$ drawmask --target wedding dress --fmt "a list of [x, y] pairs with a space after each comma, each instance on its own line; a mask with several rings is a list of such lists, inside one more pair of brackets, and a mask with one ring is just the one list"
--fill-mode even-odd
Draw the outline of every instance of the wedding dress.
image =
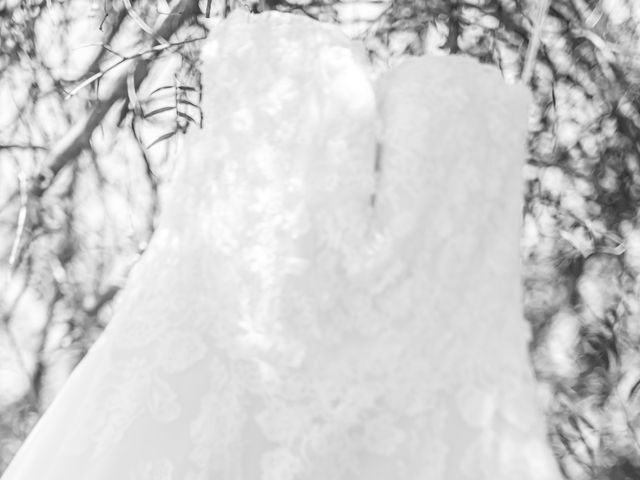
[[2, 480], [543, 480], [560, 478], [546, 441], [543, 417], [536, 404], [533, 379], [527, 356], [527, 327], [521, 316], [519, 274], [519, 225], [528, 97], [523, 87], [506, 87], [495, 70], [465, 58], [431, 57], [407, 60], [372, 86], [363, 53], [335, 28], [297, 16], [273, 13], [252, 16], [236, 13], [214, 30], [203, 51], [205, 127], [188, 138], [190, 153], [179, 166], [158, 230], [120, 298], [115, 317], [21, 448]]

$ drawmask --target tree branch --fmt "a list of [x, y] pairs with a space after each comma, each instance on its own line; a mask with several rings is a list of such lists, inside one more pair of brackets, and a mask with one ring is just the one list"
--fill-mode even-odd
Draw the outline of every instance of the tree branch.
[[[130, 72], [124, 72], [106, 88], [107, 92], [103, 99], [98, 100], [84, 118], [77, 122], [52, 148], [47, 163], [49, 171], [41, 175], [40, 182], [35, 182], [31, 194], [40, 196], [47, 187], [43, 180], [48, 179], [50, 183], [65, 166], [78, 157], [83, 150], [88, 147], [93, 131], [98, 127], [114, 104], [127, 96], [127, 77]], [[154, 32], [153, 36], [167, 40], [186, 22], [199, 13], [198, 0], [180, 0], [173, 9], [171, 13]], [[134, 83], [136, 89], [148, 75], [155, 54], [134, 59], [133, 73]], [[153, 46], [159, 45], [158, 41], [154, 40]]]

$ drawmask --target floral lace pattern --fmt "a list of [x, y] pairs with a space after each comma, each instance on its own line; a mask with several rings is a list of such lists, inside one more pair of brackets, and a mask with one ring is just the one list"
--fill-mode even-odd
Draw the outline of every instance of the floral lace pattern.
[[[543, 421], [535, 403], [533, 381], [526, 355], [526, 324], [521, 320], [518, 270], [520, 162], [524, 154], [527, 96], [521, 89], [505, 87], [497, 72], [464, 59], [431, 58], [406, 61], [383, 78], [374, 93], [361, 53], [335, 28], [300, 17], [273, 13], [251, 17], [236, 12], [214, 32], [205, 49], [205, 128], [190, 138], [191, 151], [177, 172], [170, 201], [148, 251], [133, 272], [114, 319], [25, 444], [3, 480], [113, 480], [372, 480], [559, 479], [545, 441]], [[377, 141], [381, 144], [379, 172], [375, 169]], [[471, 72], [476, 76], [472, 91], [464, 78]]]

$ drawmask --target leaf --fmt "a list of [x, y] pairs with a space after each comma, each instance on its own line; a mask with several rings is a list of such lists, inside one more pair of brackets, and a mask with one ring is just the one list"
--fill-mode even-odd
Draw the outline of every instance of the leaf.
[[631, 400], [633, 396], [637, 393], [638, 389], [640, 389], [640, 379], [636, 381], [630, 391], [628, 396], [628, 400]]
[[162, 113], [168, 111], [173, 110], [176, 108], [173, 106], [165, 106], [167, 107], [162, 107], [151, 111], [151, 112], [146, 113], [143, 118], [148, 118], [154, 115]]
[[164, 86], [157, 88], [150, 93], [149, 96], [150, 96], [158, 92], [163, 90], [175, 88], [173, 85], [168, 85], [170, 86]]
[[170, 138], [176, 134], [178, 130], [174, 130], [174, 131], [164, 134], [157, 138], [150, 144], [145, 149], [149, 149], [158, 143], [162, 141]]
[[577, 432], [581, 432], [580, 426], [579, 426], [578, 422], [574, 416], [572, 415], [573, 416], [569, 416], [567, 420], [571, 427], [573, 427]]
[[197, 125], [198, 123], [194, 118], [187, 114], [183, 112], [179, 112], [178, 110], [177, 115], [180, 117], [184, 118], [193, 123]]
[[195, 103], [185, 99], [178, 99], [178, 103], [188, 105], [193, 107], [197, 109], [200, 109], [200, 106], [196, 104]]
[[178, 89], [184, 91], [198, 91], [198, 89], [194, 87], [187, 86], [183, 86], [167, 85], [168, 86], [163, 86], [155, 89], [148, 95], [150, 96], [160, 91], [170, 89]]
[[594, 425], [586, 419], [587, 418], [583, 416], [579, 416], [578, 419], [593, 431], [596, 431], [596, 429]]

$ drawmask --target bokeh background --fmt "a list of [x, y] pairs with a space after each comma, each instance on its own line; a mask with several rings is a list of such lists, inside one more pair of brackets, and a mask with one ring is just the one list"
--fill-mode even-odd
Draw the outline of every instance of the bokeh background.
[[[341, 25], [346, 34], [365, 42], [374, 70], [383, 70], [403, 56], [430, 53], [468, 55], [500, 68], [509, 81], [519, 81], [538, 17], [541, 0], [212, 0], [0, 0], [0, 474], [69, 374], [108, 323], [120, 288], [150, 239], [185, 131], [202, 123], [199, 57], [200, 40], [232, 9], [289, 11]], [[541, 42], [529, 83], [534, 99], [530, 121], [529, 153], [523, 173], [526, 193], [522, 249], [525, 316], [532, 330], [531, 354], [549, 424], [549, 439], [567, 479], [640, 479], [640, 216], [640, 3], [636, 0], [551, 0], [541, 27]]]

